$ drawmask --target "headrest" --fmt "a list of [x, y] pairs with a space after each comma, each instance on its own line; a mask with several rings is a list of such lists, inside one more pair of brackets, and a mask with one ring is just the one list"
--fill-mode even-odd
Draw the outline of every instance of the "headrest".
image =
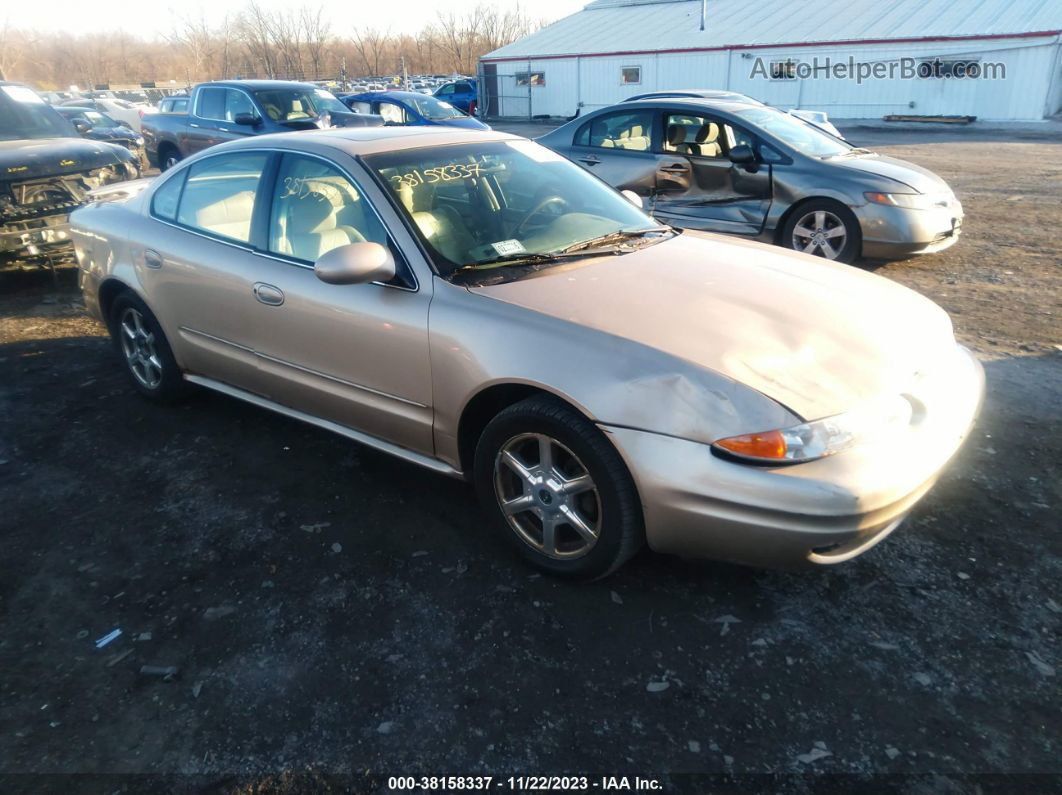
[[701, 125], [696, 134], [696, 143], [701, 144], [715, 142], [718, 137], [719, 129], [717, 124], [709, 122]]
[[686, 125], [672, 124], [668, 128], [668, 141], [669, 145], [674, 146], [681, 144], [685, 141], [686, 133]]

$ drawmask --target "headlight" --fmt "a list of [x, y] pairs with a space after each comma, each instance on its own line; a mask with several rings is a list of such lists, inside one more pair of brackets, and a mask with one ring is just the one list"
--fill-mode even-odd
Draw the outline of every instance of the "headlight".
[[908, 397], [897, 395], [870, 402], [849, 412], [781, 429], [747, 434], [716, 440], [712, 445], [713, 453], [758, 464], [795, 464], [819, 459], [885, 437], [910, 424], [914, 414], [914, 407]]
[[135, 139], [135, 144], [138, 146], [143, 146], [144, 144], [144, 138], [139, 136]]
[[930, 194], [914, 193], [916, 194], [900, 193], [865, 192], [866, 199], [872, 202], [885, 205], [910, 209], [936, 209], [948, 207], [954, 199], [954, 195], [949, 192]]

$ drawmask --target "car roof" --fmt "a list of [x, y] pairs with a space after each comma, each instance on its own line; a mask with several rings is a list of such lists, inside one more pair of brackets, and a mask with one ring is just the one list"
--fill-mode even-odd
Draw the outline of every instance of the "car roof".
[[242, 88], [253, 90], [282, 89], [287, 88], [308, 88], [315, 89], [319, 87], [307, 82], [257, 79], [259, 80], [233, 80], [211, 81], [200, 84], [201, 86]]
[[408, 99], [421, 98], [427, 95], [416, 92], [400, 90], [379, 90], [375, 91], [360, 92], [352, 94], [345, 94], [341, 96], [346, 99], [372, 99], [389, 98]]
[[478, 143], [511, 140], [527, 140], [519, 136], [496, 131], [438, 126], [419, 127], [345, 127], [322, 130], [297, 131], [249, 137], [211, 147], [208, 151], [215, 152], [223, 149], [250, 148], [259, 148], [265, 144], [274, 144], [285, 148], [298, 149], [298, 142], [303, 141], [321, 144], [340, 149], [353, 156], [378, 154], [385, 152], [468, 143]]
[[699, 97], [660, 97], [634, 101], [626, 101], [619, 104], [623, 106], [633, 106], [658, 107], [662, 105], [685, 105], [729, 112], [736, 112], [753, 108], [766, 107], [761, 104], [729, 99], [719, 99]]

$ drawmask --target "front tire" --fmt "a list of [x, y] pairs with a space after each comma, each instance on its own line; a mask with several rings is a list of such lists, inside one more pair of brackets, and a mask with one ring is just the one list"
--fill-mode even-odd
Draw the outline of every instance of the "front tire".
[[599, 429], [561, 401], [538, 395], [504, 409], [487, 426], [477, 444], [474, 466], [474, 481], [483, 509], [496, 527], [528, 562], [549, 574], [587, 581], [608, 575], [630, 558], [644, 544], [644, 522], [635, 484], [621, 457]]
[[861, 232], [858, 220], [848, 207], [833, 200], [822, 199], [810, 201], [798, 207], [789, 217], [783, 227], [781, 243], [786, 247], [835, 261], [850, 264], [859, 256], [862, 247]]
[[182, 159], [178, 150], [174, 147], [169, 145], [162, 148], [158, 154], [159, 167], [161, 172], [168, 171], [177, 165]]
[[149, 399], [160, 402], [171, 402], [186, 395], [187, 387], [161, 326], [143, 301], [132, 292], [124, 292], [116, 298], [110, 312], [109, 325], [112, 338], [125, 370], [137, 391]]

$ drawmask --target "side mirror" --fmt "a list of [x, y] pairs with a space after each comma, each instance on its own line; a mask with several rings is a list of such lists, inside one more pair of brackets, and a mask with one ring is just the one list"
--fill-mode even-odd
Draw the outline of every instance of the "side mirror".
[[756, 162], [756, 156], [751, 146], [745, 144], [741, 144], [734, 147], [730, 150], [730, 161], [736, 164], [751, 164]]
[[631, 204], [641, 209], [644, 207], [642, 197], [630, 190], [624, 190], [620, 192]]
[[82, 119], [73, 119], [73, 125], [75, 129], [79, 134], [84, 135], [88, 133], [92, 129], [92, 125], [88, 122]]
[[252, 114], [244, 112], [244, 113], [237, 113], [233, 120], [235, 124], [243, 126], [256, 126], [259, 122], [259, 118]]
[[379, 243], [369, 242], [359, 242], [340, 246], [325, 253], [316, 262], [314, 266], [315, 273], [320, 280], [330, 284], [346, 285], [380, 281], [386, 282], [394, 278], [396, 271], [395, 261], [389, 249]]

